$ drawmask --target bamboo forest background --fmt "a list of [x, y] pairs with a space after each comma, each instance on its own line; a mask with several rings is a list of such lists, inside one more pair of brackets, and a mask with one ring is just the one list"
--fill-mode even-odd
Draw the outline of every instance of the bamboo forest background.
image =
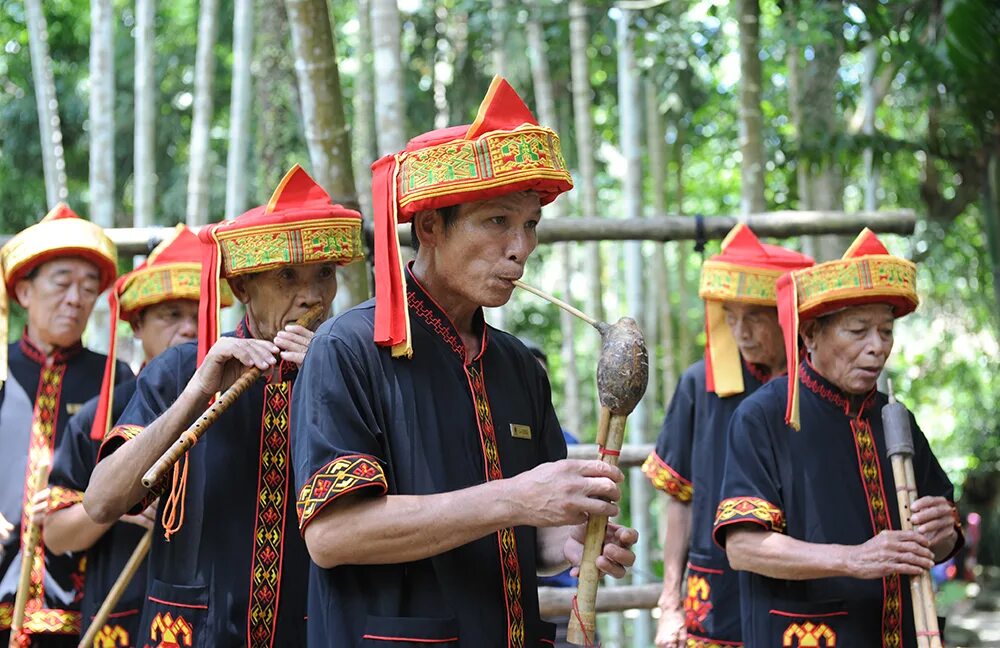
[[[890, 249], [918, 262], [922, 307], [897, 326], [897, 346], [888, 368], [898, 395], [911, 407], [958, 486], [971, 476], [993, 493], [1000, 454], [1000, 72], [1000, 12], [991, 0], [736, 0], [625, 0], [616, 4], [586, 0], [333, 0], [174, 0], [0, 0], [0, 230], [11, 233], [37, 220], [59, 196], [103, 225], [199, 223], [217, 220], [263, 202], [290, 164], [301, 161], [338, 201], [368, 209], [368, 164], [423, 130], [470, 122], [494, 72], [505, 74], [545, 124], [557, 127], [578, 188], [546, 210], [550, 216], [733, 215], [783, 209], [869, 210], [906, 208], [917, 211], [917, 230], [912, 237], [887, 237]], [[703, 353], [702, 310], [696, 294], [700, 255], [691, 242], [540, 245], [526, 278], [569, 299], [599, 318], [633, 315], [643, 323], [655, 357], [650, 391], [630, 423], [630, 442], [653, 441], [680, 371]], [[519, 295], [490, 320], [541, 345], [549, 354], [557, 410], [565, 426], [586, 441], [594, 438], [597, 335], [528, 295]], [[840, 255], [848, 240], [823, 237], [793, 241], [821, 260]], [[368, 296], [364, 272], [346, 273], [340, 308]], [[983, 544], [982, 560], [1000, 561], [995, 542]], [[35, 48], [45, 42], [50, 56], [33, 70]], [[40, 113], [35, 92], [54, 82]], [[657, 512], [652, 496], [629, 501]]]

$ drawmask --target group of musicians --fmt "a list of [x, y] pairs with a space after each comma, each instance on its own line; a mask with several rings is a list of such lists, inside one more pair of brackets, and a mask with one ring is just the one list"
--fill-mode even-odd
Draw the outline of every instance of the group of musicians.
[[[599, 460], [569, 460], [545, 371], [519, 340], [484, 323], [483, 308], [506, 304], [536, 244], [542, 207], [573, 186], [555, 131], [539, 125], [511, 86], [495, 78], [472, 124], [428, 132], [373, 165], [375, 298], [329, 320], [339, 267], [363, 258], [361, 214], [338, 205], [298, 165], [288, 172], [265, 205], [196, 232], [180, 226], [134, 270], [119, 277], [116, 249], [103, 231], [62, 204], [0, 249], [0, 355], [0, 547], [0, 646], [76, 646], [139, 544], [151, 541], [150, 552], [94, 635], [95, 648], [115, 647], [552, 646], [555, 627], [540, 618], [536, 576], [579, 566], [589, 516], [618, 514], [623, 473]], [[701, 291], [706, 307], [706, 356], [684, 374], [645, 472], [670, 498], [658, 646], [913, 646], [913, 622], [901, 576], [917, 574], [954, 552], [961, 542], [948, 481], [916, 428], [914, 465], [922, 498], [912, 506], [914, 531], [901, 531], [878, 413], [886, 399], [874, 386], [892, 345], [892, 321], [916, 308], [915, 269], [865, 231], [840, 261], [816, 265], [805, 256], [760, 242], [740, 225], [703, 269]], [[142, 479], [188, 428], [250, 368], [262, 376], [217, 416], [197, 443], [147, 488]], [[610, 522], [597, 567], [620, 578], [634, 562], [636, 531]], [[110, 288], [111, 333], [106, 357], [83, 348], [80, 339], [99, 295]], [[138, 377], [117, 357], [118, 322], [128, 322], [145, 355]], [[28, 321], [18, 341], [7, 345], [7, 301], [23, 306]], [[246, 313], [233, 332], [220, 333], [220, 310], [238, 300]], [[398, 223], [411, 223], [415, 259], [404, 264], [396, 235]]]

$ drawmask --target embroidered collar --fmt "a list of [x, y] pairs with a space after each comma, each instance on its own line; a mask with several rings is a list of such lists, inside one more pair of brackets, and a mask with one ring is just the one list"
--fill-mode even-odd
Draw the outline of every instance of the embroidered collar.
[[822, 399], [834, 405], [849, 417], [860, 417], [870, 409], [875, 399], [876, 387], [864, 395], [854, 395], [846, 393], [818, 373], [808, 358], [804, 358], [799, 367], [799, 376], [801, 383], [810, 391], [816, 394]]
[[27, 326], [25, 326], [19, 342], [20, 349], [29, 359], [38, 364], [43, 366], [50, 361], [54, 364], [64, 364], [79, 355], [83, 348], [81, 341], [77, 340], [73, 345], [65, 348], [55, 348], [50, 357], [28, 337]]
[[762, 385], [765, 384], [777, 375], [772, 374], [769, 368], [761, 364], [751, 363], [741, 356], [741, 359], [746, 370], [750, 375]]
[[[426, 290], [412, 273], [412, 261], [406, 266], [407, 292], [407, 303], [412, 314], [456, 353], [461, 363], [466, 365], [466, 349], [457, 328], [444, 310]], [[486, 326], [482, 308], [479, 307], [473, 317], [473, 330], [481, 332], [480, 352], [473, 361], [479, 360], [485, 352], [488, 344], [488, 327]]]

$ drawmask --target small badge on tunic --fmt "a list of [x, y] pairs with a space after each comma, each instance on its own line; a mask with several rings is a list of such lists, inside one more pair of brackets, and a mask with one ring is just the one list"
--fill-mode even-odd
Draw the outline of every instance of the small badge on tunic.
[[77, 414], [82, 408], [85, 403], [67, 403], [66, 408], [67, 414], [71, 416]]
[[532, 437], [531, 426], [519, 424], [510, 424], [510, 429], [512, 437], [522, 439], [526, 439], [530, 440]]

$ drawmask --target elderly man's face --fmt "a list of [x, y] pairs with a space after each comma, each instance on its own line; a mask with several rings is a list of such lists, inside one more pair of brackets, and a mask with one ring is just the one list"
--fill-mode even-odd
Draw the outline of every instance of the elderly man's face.
[[15, 288], [18, 299], [28, 312], [28, 332], [31, 339], [48, 351], [48, 347], [67, 347], [79, 342], [100, 291], [100, 274], [96, 265], [77, 256], [49, 261], [38, 267], [33, 277], [18, 282]]
[[527, 191], [461, 205], [452, 224], [446, 228], [439, 213], [426, 215], [431, 221], [417, 223], [420, 240], [419, 261], [425, 261], [437, 284], [450, 296], [476, 306], [496, 307], [505, 304], [510, 298], [514, 288], [512, 281], [522, 277], [525, 263], [537, 245], [536, 227], [541, 217], [540, 199], [535, 192]]
[[229, 282], [234, 294], [246, 307], [249, 324], [254, 337], [258, 339], [271, 340], [286, 326], [293, 323], [315, 305], [322, 304], [328, 311], [337, 291], [336, 265], [332, 263], [290, 265], [258, 273], [229, 278]]
[[169, 348], [182, 343], [196, 340], [198, 329], [198, 301], [184, 299], [176, 299], [155, 304], [143, 309], [132, 324], [134, 336], [141, 341], [146, 360], [150, 360]]
[[741, 354], [747, 362], [764, 365], [780, 372], [785, 362], [785, 353], [783, 339], [776, 308], [735, 302], [724, 302], [723, 309], [727, 323], [731, 330]]
[[815, 368], [824, 377], [845, 392], [857, 395], [865, 394], [875, 387], [877, 379], [887, 360], [893, 345], [893, 324], [895, 319], [890, 306], [882, 303], [848, 308], [822, 319], [803, 322], [801, 332]]

